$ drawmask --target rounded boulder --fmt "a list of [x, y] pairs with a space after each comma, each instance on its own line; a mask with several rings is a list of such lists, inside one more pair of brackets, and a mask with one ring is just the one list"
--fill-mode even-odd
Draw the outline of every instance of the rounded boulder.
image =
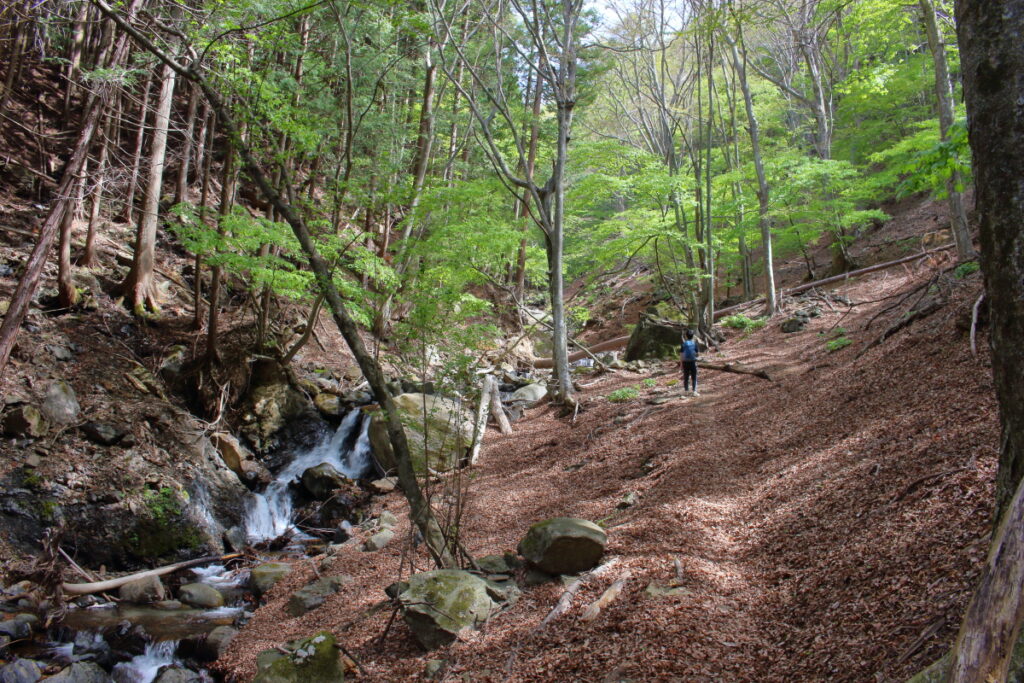
[[550, 574], [574, 574], [591, 569], [598, 564], [604, 552], [608, 537], [602, 528], [587, 520], [574, 518], [552, 518], [532, 525], [518, 546], [518, 552], [536, 567]]

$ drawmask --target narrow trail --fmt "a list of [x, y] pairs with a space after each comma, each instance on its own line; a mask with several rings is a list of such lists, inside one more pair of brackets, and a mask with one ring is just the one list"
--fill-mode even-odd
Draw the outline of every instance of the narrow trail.
[[[643, 374], [619, 372], [589, 381], [577, 419], [558, 417], [551, 405], [531, 409], [509, 437], [490, 432], [479, 466], [472, 469], [462, 527], [464, 543], [475, 556], [514, 550], [529, 524], [556, 515], [602, 520], [609, 532], [608, 557], [617, 558], [618, 568], [579, 592], [570, 611], [539, 634], [534, 631], [564, 591], [560, 582], [527, 588], [517, 605], [445, 650], [423, 654], [400, 623], [384, 634], [389, 610], [371, 612], [385, 585], [408, 570], [409, 546], [400, 543], [372, 555], [353, 550], [336, 556], [335, 567], [357, 581], [321, 610], [294, 620], [282, 613], [287, 596], [314, 572], [296, 572], [271, 596], [224, 661], [228, 672], [250, 674], [254, 652], [316, 629], [333, 627], [374, 680], [416, 680], [427, 659], [442, 657], [452, 662], [449, 680], [466, 673], [471, 681], [717, 681], [904, 680], [942, 653], [954, 630], [986, 548], [998, 428], [986, 359], [971, 359], [954, 322], [977, 296], [966, 290], [943, 310], [855, 360], [857, 353], [884, 328], [864, 328], [878, 305], [865, 305], [845, 314], [827, 311], [803, 332], [783, 336], [776, 326], [732, 339], [713, 360], [736, 360], [769, 368], [778, 381], [701, 370], [701, 396], [652, 405], [649, 400], [679, 393], [675, 362], [666, 361]], [[854, 300], [873, 300], [917, 281], [911, 273], [902, 278], [867, 278], [843, 289]], [[591, 622], [577, 621], [581, 610], [627, 569], [633, 573], [620, 597]], [[824, 345], [839, 320], [856, 343], [831, 354]], [[639, 387], [641, 397], [626, 403], [610, 403], [608, 393], [627, 386]], [[967, 359], [954, 365], [944, 362], [952, 348]], [[405, 509], [397, 494], [386, 503], [393, 512]], [[412, 555], [418, 569], [428, 569], [419, 549]], [[635, 493], [637, 504], [620, 509], [626, 495]]]

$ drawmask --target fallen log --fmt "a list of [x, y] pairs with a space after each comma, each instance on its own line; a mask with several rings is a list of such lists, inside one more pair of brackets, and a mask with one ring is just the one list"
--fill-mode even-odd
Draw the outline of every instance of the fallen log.
[[761, 378], [770, 381], [775, 381], [766, 370], [751, 368], [734, 363], [715, 363], [704, 361], [697, 361], [698, 367], [706, 369], [719, 371], [736, 374], [749, 375]]
[[508, 435], [514, 432], [509, 422], [502, 405], [497, 383], [492, 379], [485, 387], [489, 394], [491, 405], [491, 412], [495, 418], [502, 434]]
[[[587, 357], [600, 352], [618, 349], [624, 347], [627, 343], [630, 337], [628, 335], [601, 342], [583, 350], [572, 353], [567, 357], [570, 363]], [[553, 359], [549, 358], [535, 360], [534, 368], [543, 369], [553, 367]]]
[[538, 632], [547, 627], [550, 623], [568, 610], [575, 595], [585, 583], [609, 571], [617, 562], [617, 557], [608, 562], [580, 576], [571, 583], [562, 594], [555, 606], [536, 628], [534, 632]]
[[209, 556], [181, 562], [112, 579], [102, 581], [85, 583], [62, 583], [63, 592], [70, 595], [84, 595], [114, 590], [128, 583], [145, 578], [163, 576], [180, 570], [211, 563], [225, 561], [241, 557], [243, 553], [234, 553], [220, 556]]

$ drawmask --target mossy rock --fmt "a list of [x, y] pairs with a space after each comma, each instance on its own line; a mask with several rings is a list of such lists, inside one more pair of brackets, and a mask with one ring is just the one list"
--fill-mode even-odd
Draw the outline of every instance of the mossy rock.
[[[471, 444], [473, 432], [472, 417], [452, 400], [430, 395], [413, 393], [396, 396], [394, 402], [400, 413], [400, 417], [409, 445], [413, 468], [417, 474], [425, 474], [428, 466], [435, 471], [449, 471], [457, 467], [464, 458]], [[391, 472], [397, 469], [382, 410], [377, 410], [372, 417], [369, 434], [374, 456], [383, 470]]]
[[257, 595], [261, 596], [268, 592], [274, 585], [292, 571], [291, 565], [287, 563], [270, 562], [262, 564], [252, 569], [250, 575], [250, 585]]
[[309, 637], [289, 642], [284, 648], [289, 654], [284, 654], [276, 650], [266, 650], [260, 653], [257, 658], [258, 672], [252, 683], [286, 683], [339, 682], [344, 680], [344, 674], [342, 669], [334, 635], [326, 630]]
[[404, 620], [423, 647], [430, 650], [450, 644], [463, 629], [480, 627], [497, 608], [487, 583], [479, 577], [466, 571], [446, 569], [426, 572], [411, 576], [398, 598], [402, 606]]
[[678, 358], [682, 332], [684, 328], [682, 324], [659, 320], [655, 320], [645, 315], [641, 317], [630, 337], [624, 358], [628, 362], [649, 358]]
[[603, 555], [608, 536], [599, 526], [587, 520], [572, 518], [554, 518], [533, 524], [519, 544], [518, 551], [534, 566], [550, 574], [574, 574], [591, 569], [597, 565]]

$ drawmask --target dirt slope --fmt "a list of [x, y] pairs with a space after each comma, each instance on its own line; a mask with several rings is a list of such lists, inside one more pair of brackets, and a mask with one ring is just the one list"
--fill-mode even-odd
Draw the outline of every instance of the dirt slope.
[[[411, 549], [401, 544], [371, 555], [347, 550], [320, 570], [353, 573], [358, 580], [318, 611], [292, 620], [282, 610], [286, 595], [313, 572], [297, 573], [256, 616], [225, 660], [227, 670], [246, 678], [252, 673], [254, 652], [318, 628], [333, 627], [362, 665], [364, 680], [414, 680], [428, 658], [443, 657], [453, 662], [449, 680], [466, 671], [470, 680], [728, 680], [733, 681], [902, 680], [937, 657], [951, 639], [987, 546], [998, 430], [983, 330], [979, 358], [972, 357], [962, 325], [981, 286], [977, 273], [963, 280], [950, 276], [928, 290], [949, 298], [942, 309], [857, 358], [858, 353], [918, 298], [870, 320], [935, 274], [928, 265], [875, 274], [841, 289], [858, 306], [818, 303], [824, 311], [804, 332], [785, 335], [774, 325], [724, 345], [721, 357], [770, 368], [776, 382], [703, 371], [701, 396], [653, 406], [640, 380], [653, 377], [659, 389], [678, 394], [673, 363], [666, 363], [645, 375], [622, 373], [601, 378], [584, 389], [585, 408], [572, 423], [545, 406], [532, 411], [509, 438], [493, 434], [473, 476], [463, 538], [474, 555], [512, 550], [530, 523], [557, 514], [607, 520], [610, 556], [619, 568], [580, 592], [571, 611], [540, 634], [532, 633], [563, 591], [558, 583], [527, 589], [519, 604], [464, 641], [429, 656], [420, 651], [399, 619], [381, 642], [390, 609], [366, 615]], [[594, 622], [577, 621], [581, 610], [627, 568], [633, 572], [622, 596]], [[683, 569], [677, 596], [651, 597], [643, 592], [649, 582], [675, 586], [674, 558]], [[624, 405], [607, 401], [610, 390], [640, 384], [642, 397]], [[838, 324], [855, 343], [833, 353], [825, 349]], [[639, 494], [639, 504], [617, 513], [616, 504], [630, 491]], [[404, 504], [396, 494], [385, 504], [400, 511]], [[413, 552], [418, 569], [428, 568], [422, 553]]]

